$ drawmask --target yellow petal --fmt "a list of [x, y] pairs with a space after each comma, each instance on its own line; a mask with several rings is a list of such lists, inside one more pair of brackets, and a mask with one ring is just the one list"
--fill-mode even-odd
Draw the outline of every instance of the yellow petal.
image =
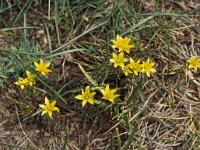
[[54, 107], [56, 103], [56, 100], [52, 101], [54, 102], [51, 102], [50, 106], [51, 104], [51, 107]]
[[93, 99], [88, 99], [88, 101], [90, 104], [94, 104]]
[[104, 89], [99, 89], [104, 96], [105, 90]]
[[117, 34], [117, 40], [120, 40], [121, 38], [121, 36]]
[[83, 95], [79, 95], [75, 96], [76, 99], [83, 100], [84, 99]]
[[138, 72], [139, 71], [135, 70], [133, 71], [136, 76], [138, 76]]
[[51, 63], [49, 62], [50, 63], [46, 63], [45, 66], [47, 69], [49, 67]]
[[106, 86], [105, 91], [109, 91], [110, 87], [109, 89], [109, 84], [106, 84]]
[[156, 69], [152, 68], [152, 70], [151, 70], [153, 73], [156, 72]]
[[38, 68], [35, 68], [36, 71], [40, 72], [40, 68], [36, 67]]
[[45, 98], [45, 103], [48, 108], [50, 105], [49, 99], [46, 97]]
[[29, 81], [29, 85], [32, 86], [33, 84], [34, 83]]
[[119, 55], [120, 58], [123, 58], [124, 57], [124, 53], [122, 51]]
[[52, 111], [56, 111], [59, 112], [59, 108], [58, 107], [54, 107], [53, 106]]
[[39, 104], [39, 107], [43, 108], [44, 109], [45, 109], [45, 105], [41, 104]]
[[52, 116], [52, 111], [48, 111], [48, 115], [49, 115], [51, 119]]
[[26, 73], [27, 77], [29, 77], [31, 73], [27, 70], [26, 69]]
[[197, 67], [194, 67], [194, 72], [197, 73]]
[[43, 71], [40, 73], [44, 76], [46, 73]]
[[90, 93], [90, 92], [89, 88], [91, 87], [87, 86], [85, 90], [86, 93]]
[[112, 99], [108, 100], [113, 103], [114, 103], [114, 99], [110, 100]]
[[87, 100], [83, 100], [82, 103], [82, 107], [84, 107], [87, 102]]
[[52, 72], [52, 70], [48, 69], [46, 69], [46, 72]]
[[94, 92], [90, 93], [90, 96], [93, 97], [96, 93], [97, 92]]
[[117, 56], [114, 52], [113, 54], [113, 58], [117, 57]]
[[24, 89], [24, 85], [20, 85], [20, 88], [23, 90]]
[[111, 92], [114, 93], [119, 89], [112, 89]]
[[34, 63], [35, 67], [39, 67], [39, 64], [35, 61]]
[[146, 72], [147, 76], [150, 77], [150, 73], [148, 72]]
[[44, 65], [44, 63], [42, 59], [40, 59], [40, 65]]
[[43, 115], [47, 113], [47, 111], [43, 110], [41, 115]]
[[81, 88], [81, 92], [83, 96], [85, 92], [84, 93], [84, 89]]

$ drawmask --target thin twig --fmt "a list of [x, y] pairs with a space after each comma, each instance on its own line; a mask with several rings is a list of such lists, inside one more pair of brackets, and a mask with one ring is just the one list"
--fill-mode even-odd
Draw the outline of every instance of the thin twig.
[[36, 146], [30, 139], [26, 134], [24, 130], [23, 129], [21, 122], [19, 118], [19, 113], [18, 115], [17, 107], [15, 105], [15, 109], [16, 111], [17, 117], [20, 127], [22, 131], [22, 132], [26, 138], [37, 150], [42, 150]]

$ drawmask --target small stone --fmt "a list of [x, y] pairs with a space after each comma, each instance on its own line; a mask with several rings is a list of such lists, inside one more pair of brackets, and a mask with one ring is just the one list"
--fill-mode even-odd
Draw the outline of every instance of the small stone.
[[50, 134], [46, 132], [45, 131], [44, 136], [46, 136], [46, 137], [50, 136]]

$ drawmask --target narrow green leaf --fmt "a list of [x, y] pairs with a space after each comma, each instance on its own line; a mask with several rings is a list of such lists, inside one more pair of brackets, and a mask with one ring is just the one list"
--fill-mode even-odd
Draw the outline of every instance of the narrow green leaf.
[[82, 72], [89, 81], [96, 87], [99, 85], [92, 79], [92, 78], [84, 69], [79, 63], [78, 65], [79, 67]]

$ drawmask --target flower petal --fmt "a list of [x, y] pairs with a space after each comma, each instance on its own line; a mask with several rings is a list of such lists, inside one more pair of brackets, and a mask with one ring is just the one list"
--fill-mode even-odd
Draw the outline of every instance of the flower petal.
[[46, 97], [45, 98], [45, 103], [48, 108], [50, 105], [49, 99]]
[[52, 111], [48, 111], [48, 114], [51, 119], [52, 117]]
[[51, 102], [50, 106], [51, 104], [51, 107], [54, 107], [56, 103], [56, 100], [52, 101], [54, 102]]
[[53, 106], [52, 111], [56, 111], [59, 112], [59, 108], [58, 107], [54, 107]]
[[41, 104], [39, 104], [39, 107], [43, 108], [44, 109], [45, 109], [45, 105]]
[[44, 63], [42, 59], [40, 59], [40, 65], [44, 65]]
[[35, 61], [34, 63], [35, 67], [39, 67], [39, 64]]
[[44, 65], [47, 69], [49, 67], [51, 63], [47, 63]]
[[83, 100], [84, 99], [83, 95], [79, 95], [75, 96], [76, 99]]
[[90, 104], [94, 104], [94, 102], [92, 98], [90, 99], [88, 99], [88, 101]]
[[48, 112], [44, 110], [43, 110], [41, 114], [42, 115], [46, 114]]
[[87, 100], [83, 100], [82, 103], [82, 107], [84, 107], [87, 102]]

